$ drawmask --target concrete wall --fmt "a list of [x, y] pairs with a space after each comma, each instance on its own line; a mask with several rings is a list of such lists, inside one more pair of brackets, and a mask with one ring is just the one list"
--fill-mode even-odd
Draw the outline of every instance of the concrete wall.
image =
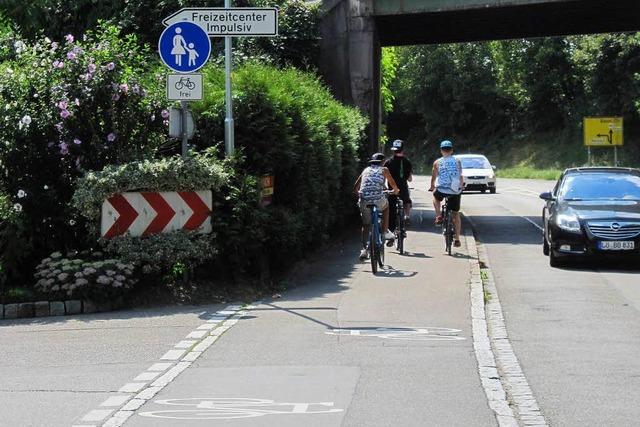
[[381, 50], [373, 15], [374, 7], [374, 0], [330, 0], [323, 3], [324, 16], [321, 26], [322, 45], [321, 72], [336, 97], [342, 101], [357, 107], [370, 118], [368, 132], [370, 151], [376, 151], [379, 138], [380, 104], [380, 60]]

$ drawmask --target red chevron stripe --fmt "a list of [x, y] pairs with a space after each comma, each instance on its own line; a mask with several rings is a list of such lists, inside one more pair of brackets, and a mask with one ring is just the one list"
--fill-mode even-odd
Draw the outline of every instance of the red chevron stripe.
[[211, 211], [209, 207], [204, 202], [196, 192], [180, 192], [178, 193], [187, 204], [193, 212], [192, 216], [188, 220], [182, 228], [186, 230], [195, 230], [199, 228], [209, 216]]
[[117, 194], [108, 199], [109, 202], [114, 208], [118, 212], [119, 216], [115, 222], [103, 237], [107, 238], [112, 238], [124, 234], [134, 222], [139, 215], [137, 211], [132, 207], [123, 195]]
[[157, 215], [144, 231], [142, 236], [146, 236], [150, 234], [161, 233], [174, 216], [175, 212], [167, 202], [159, 193], [151, 192], [143, 192], [142, 195], [152, 208], [156, 211]]

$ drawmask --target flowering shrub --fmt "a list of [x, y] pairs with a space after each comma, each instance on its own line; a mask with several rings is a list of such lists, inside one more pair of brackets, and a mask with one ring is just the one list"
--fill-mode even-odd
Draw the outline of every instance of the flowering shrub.
[[30, 271], [40, 258], [54, 250], [75, 247], [83, 242], [82, 222], [77, 224], [69, 204], [77, 178], [87, 170], [98, 170], [109, 164], [150, 157], [165, 140], [166, 127], [162, 115], [163, 90], [155, 74], [157, 63], [148, 61], [150, 50], [140, 47], [134, 36], [121, 35], [116, 28], [102, 26], [94, 33], [79, 39], [70, 34], [60, 41], [43, 38], [32, 44], [18, 39], [13, 41], [10, 58], [0, 63], [0, 73], [5, 77], [0, 82], [0, 172], [0, 191], [9, 196], [11, 205], [20, 204], [22, 224], [20, 238], [31, 246], [28, 258], [13, 266], [13, 271]]
[[103, 254], [95, 252], [92, 257], [87, 255], [64, 258], [60, 252], [52, 254], [38, 265], [35, 275], [37, 282], [35, 286], [36, 291], [51, 299], [76, 298], [82, 298], [96, 300], [110, 300], [121, 296], [138, 281], [134, 276], [134, 265], [115, 259], [99, 259]]

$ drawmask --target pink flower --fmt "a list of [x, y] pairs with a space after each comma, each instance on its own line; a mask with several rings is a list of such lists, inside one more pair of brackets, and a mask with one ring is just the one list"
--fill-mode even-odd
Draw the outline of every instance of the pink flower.
[[60, 112], [60, 116], [64, 119], [68, 118], [71, 114], [68, 110], [64, 109]]
[[121, 83], [119, 87], [122, 92], [126, 94], [127, 93], [128, 93], [129, 88], [128, 84], [124, 83], [122, 85]]
[[69, 34], [68, 34], [65, 36], [65, 40], [69, 43], [73, 43], [74, 41], [75, 40], [73, 35]]
[[68, 52], [67, 55], [67, 59], [71, 60], [75, 60], [76, 58], [76, 54], [73, 52]]
[[53, 65], [53, 67], [57, 69], [61, 69], [64, 68], [64, 62], [57, 60], [55, 60], [52, 65]]
[[113, 133], [109, 133], [107, 136], [107, 141], [111, 142], [115, 141], [116, 137], [117, 136]]
[[95, 64], [92, 63], [88, 65], [88, 70], [91, 74], [95, 73], [97, 68]]
[[68, 145], [64, 142], [61, 142], [59, 145], [61, 155], [65, 155], [69, 153], [68, 149]]
[[52, 42], [51, 45], [52, 50], [56, 50], [58, 48], [59, 44], [56, 42]]
[[81, 145], [82, 143], [82, 141], [80, 139], [76, 138], [73, 141], [73, 143], [76, 145]]
[[107, 70], [112, 71], [115, 69], [115, 64], [112, 62], [111, 62], [106, 66]]
[[162, 109], [161, 115], [163, 119], [165, 119], [169, 118], [170, 114], [168, 110], [164, 109], [163, 111]]
[[113, 102], [114, 101], [118, 101], [120, 99], [120, 95], [119, 94], [116, 94], [112, 95]]
[[66, 110], [68, 106], [68, 105], [67, 101], [63, 101], [65, 100], [58, 102], [57, 107], [62, 110]]
[[[55, 126], [58, 131], [61, 132], [62, 132], [63, 128], [63, 124], [61, 123], [57, 123]], [[51, 143], [51, 147], [53, 144], [54, 143]]]

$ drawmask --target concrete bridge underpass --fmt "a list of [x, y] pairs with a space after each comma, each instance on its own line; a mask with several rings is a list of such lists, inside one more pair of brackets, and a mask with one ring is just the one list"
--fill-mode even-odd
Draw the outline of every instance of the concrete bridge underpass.
[[321, 72], [334, 93], [340, 100], [360, 108], [370, 119], [368, 135], [372, 152], [378, 148], [380, 121], [380, 65], [381, 47], [386, 46], [445, 43], [565, 35], [633, 31], [640, 30], [640, 0], [352, 0], [323, 0]]

